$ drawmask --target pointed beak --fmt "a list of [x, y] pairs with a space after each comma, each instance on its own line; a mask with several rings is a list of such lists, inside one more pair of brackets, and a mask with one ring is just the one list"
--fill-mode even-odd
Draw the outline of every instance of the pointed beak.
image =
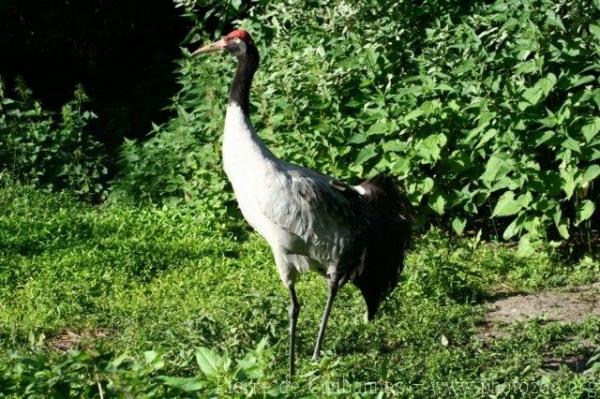
[[201, 47], [193, 52], [191, 55], [194, 56], [199, 54], [213, 52], [222, 50], [225, 46], [225, 42], [223, 38], [219, 40], [205, 46]]

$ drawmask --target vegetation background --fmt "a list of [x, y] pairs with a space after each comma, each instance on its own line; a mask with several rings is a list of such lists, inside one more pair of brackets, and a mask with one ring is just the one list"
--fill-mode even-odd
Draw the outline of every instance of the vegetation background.
[[[283, 395], [308, 394], [317, 381], [336, 386], [345, 376], [352, 382], [394, 382], [394, 394], [420, 396], [515, 396], [515, 386], [538, 387], [529, 394], [586, 396], [597, 390], [599, 318], [592, 316], [578, 324], [529, 322], [490, 344], [476, 333], [486, 316], [482, 302], [501, 291], [531, 291], [593, 282], [600, 271], [597, 255], [600, 190], [600, 8], [599, 0], [395, 1], [239, 1], [175, 0], [171, 3], [103, 0], [85, 5], [68, 2], [39, 2], [35, 5], [11, 0], [0, 5], [3, 16], [0, 111], [0, 396], [198, 396], [243, 393]], [[343, 298], [351, 312], [334, 314], [328, 345], [334, 351], [318, 365], [305, 362], [293, 393], [278, 383], [285, 374], [286, 306], [266, 247], [242, 222], [220, 164], [220, 133], [234, 61], [225, 57], [189, 58], [191, 46], [216, 38], [235, 25], [250, 30], [263, 56], [251, 96], [253, 121], [261, 136], [279, 157], [354, 182], [383, 170], [396, 177], [414, 206], [419, 242], [410, 254], [404, 281], [380, 320], [369, 326], [354, 319], [363, 307], [353, 291]], [[585, 376], [564, 368], [550, 375], [542, 368], [547, 355], [581, 354], [588, 363]], [[320, 300], [305, 295], [303, 341], [310, 341], [320, 310]], [[307, 278], [304, 294], [322, 289], [318, 279]], [[375, 392], [390, 394], [382, 384]]]

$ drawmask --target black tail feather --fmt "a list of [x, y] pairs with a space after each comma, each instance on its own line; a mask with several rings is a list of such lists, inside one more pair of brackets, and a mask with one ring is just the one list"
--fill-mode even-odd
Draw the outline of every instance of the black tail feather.
[[382, 174], [365, 181], [360, 185], [366, 192], [360, 196], [368, 204], [367, 225], [361, 237], [363, 252], [360, 260], [361, 264], [352, 279], [353, 283], [359, 288], [365, 300], [367, 307], [367, 316], [370, 321], [375, 315], [380, 304], [396, 286], [403, 267], [404, 257], [411, 236], [410, 205], [400, 192], [393, 178]]

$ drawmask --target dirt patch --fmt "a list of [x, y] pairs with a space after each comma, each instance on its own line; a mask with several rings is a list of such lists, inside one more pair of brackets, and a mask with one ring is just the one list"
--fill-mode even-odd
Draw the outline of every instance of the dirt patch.
[[544, 357], [542, 369], [550, 371], [557, 371], [563, 366], [565, 366], [571, 370], [577, 373], [583, 372], [587, 369], [589, 360], [591, 356], [586, 355], [576, 356], [569, 356], [560, 357], [556, 356], [548, 355]]
[[94, 341], [108, 337], [109, 335], [108, 330], [97, 329], [92, 330], [87, 330], [76, 333], [72, 331], [67, 330], [49, 341], [49, 346], [54, 349], [65, 352], [82, 346], [83, 345], [89, 344]]
[[539, 318], [549, 321], [560, 321], [570, 323], [579, 322], [593, 315], [600, 316], [600, 282], [590, 285], [577, 287], [564, 292], [554, 291], [549, 291], [532, 294], [508, 296], [490, 303], [492, 307], [486, 318], [486, 322], [505, 324]]
[[[496, 295], [496, 299], [485, 303], [490, 308], [478, 335], [482, 340], [487, 342], [507, 335], [507, 326], [513, 323], [531, 320], [539, 320], [546, 322], [579, 323], [592, 316], [600, 317], [600, 282], [592, 284], [580, 286], [566, 290], [554, 291], [546, 291], [534, 294], [514, 294], [500, 293]], [[546, 370], [558, 370], [561, 366], [565, 366], [576, 372], [582, 372], [585, 368], [589, 355], [577, 355], [560, 357], [549, 354], [544, 356], [542, 368]]]
[[575, 287], [567, 290], [559, 291], [548, 291], [532, 294], [517, 294], [513, 295], [502, 293], [496, 295], [497, 299], [485, 303], [490, 309], [486, 316], [485, 321], [479, 335], [486, 338], [502, 337], [506, 335], [506, 325], [516, 322], [520, 322], [535, 319], [541, 319], [547, 322], [557, 321], [568, 323], [578, 323], [591, 316], [600, 317], [600, 281], [593, 284]]

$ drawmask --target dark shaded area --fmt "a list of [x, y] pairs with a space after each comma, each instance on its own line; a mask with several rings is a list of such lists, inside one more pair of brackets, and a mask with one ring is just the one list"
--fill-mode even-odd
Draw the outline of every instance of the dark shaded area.
[[14, 86], [14, 79], [20, 75], [46, 108], [58, 110], [62, 104], [71, 99], [76, 85], [81, 82], [92, 101], [88, 107], [100, 116], [91, 127], [95, 135], [113, 151], [124, 138], [142, 137], [150, 131], [152, 121], [161, 123], [169, 116], [164, 109], [169, 103], [169, 99], [178, 89], [174, 73], [175, 65], [173, 61], [180, 56], [179, 46], [192, 25], [189, 19], [180, 16], [170, 0], [35, 0], [1, 0], [0, 5], [0, 75], [10, 88]]
[[582, 355], [574, 355], [562, 357], [552, 356], [545, 356], [543, 360], [542, 367], [543, 370], [554, 371], [559, 371], [561, 367], [565, 366], [573, 372], [580, 374], [584, 372], [589, 368], [588, 365], [589, 361], [591, 358], [591, 354], [586, 354]]

